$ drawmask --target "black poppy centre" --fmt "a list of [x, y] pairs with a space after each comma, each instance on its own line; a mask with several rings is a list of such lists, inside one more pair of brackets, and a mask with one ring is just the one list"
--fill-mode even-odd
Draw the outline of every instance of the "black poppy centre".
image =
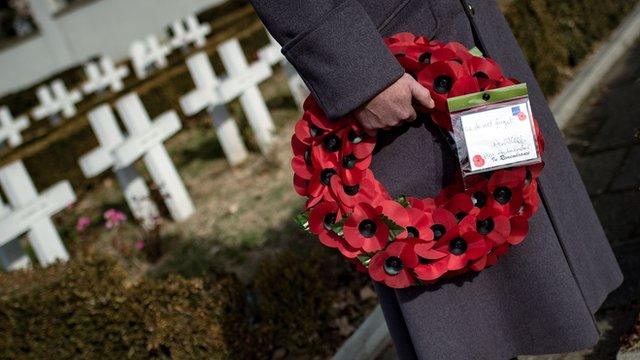
[[384, 271], [389, 275], [393, 276], [399, 274], [402, 270], [404, 266], [401, 259], [399, 257], [395, 256], [390, 256], [385, 260], [384, 265]]
[[329, 152], [335, 152], [339, 150], [340, 150], [341, 144], [340, 138], [336, 135], [331, 133], [332, 134], [328, 134], [323, 140], [323, 142], [325, 149]]
[[352, 196], [356, 195], [359, 191], [360, 188], [358, 183], [354, 185], [350, 186], [343, 186], [344, 191], [347, 195]]
[[323, 224], [325, 229], [328, 230], [332, 230], [332, 228], [335, 223], [337, 217], [337, 213], [327, 213], [323, 219]]
[[486, 235], [493, 231], [495, 224], [492, 218], [485, 218], [487, 219], [478, 220], [476, 223], [476, 229], [478, 233], [482, 235]]
[[451, 77], [447, 75], [442, 75], [437, 77], [436, 77], [434, 81], [434, 89], [437, 93], [441, 94], [445, 94], [449, 92], [451, 89], [453, 85], [453, 81]]
[[452, 240], [449, 244], [449, 250], [451, 254], [456, 255], [462, 255], [467, 249], [467, 244], [465, 240], [461, 237], [456, 237], [456, 238]]
[[303, 157], [306, 164], [310, 166], [312, 165], [311, 154], [311, 150], [312, 149], [308, 148], [304, 151]]
[[419, 238], [420, 234], [418, 229], [412, 226], [409, 226], [405, 228], [407, 232], [410, 237]]
[[358, 227], [358, 229], [361, 235], [366, 238], [369, 238], [374, 236], [377, 230], [377, 225], [373, 220], [369, 219], [364, 219], [366, 220], [361, 221]]
[[507, 203], [511, 200], [512, 196], [512, 194], [511, 189], [505, 186], [500, 186], [494, 190], [493, 195], [494, 199], [499, 203], [503, 205]]
[[486, 203], [487, 198], [485, 193], [481, 191], [478, 191], [473, 193], [471, 197], [473, 203], [475, 207], [480, 208], [484, 207]]
[[462, 221], [467, 215], [467, 213], [463, 211], [461, 211], [457, 213], [456, 212], [455, 216], [458, 222]]
[[430, 64], [431, 60], [431, 55], [433, 55], [429, 52], [426, 52], [419, 56], [418, 61], [424, 64]]
[[321, 136], [324, 132], [324, 131], [313, 124], [310, 124], [309, 127], [310, 135], [313, 137]]
[[332, 176], [337, 174], [337, 172], [332, 168], [326, 168], [328, 169], [323, 169], [320, 174], [320, 181], [323, 185], [327, 186], [330, 184], [330, 180]]
[[432, 230], [434, 235], [434, 239], [437, 240], [441, 238], [446, 233], [446, 229], [443, 225], [439, 224], [435, 224], [431, 226], [431, 230]]
[[342, 166], [346, 169], [351, 169], [356, 166], [357, 160], [357, 159], [353, 153], [343, 156], [342, 161]]

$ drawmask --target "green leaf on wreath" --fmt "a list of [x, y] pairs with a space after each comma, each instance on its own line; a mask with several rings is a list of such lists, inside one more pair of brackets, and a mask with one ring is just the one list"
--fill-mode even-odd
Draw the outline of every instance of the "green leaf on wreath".
[[361, 263], [363, 266], [368, 267], [371, 257], [369, 254], [364, 254], [357, 256], [357, 258]]
[[344, 216], [340, 221], [335, 222], [332, 226], [332, 231], [338, 235], [341, 236], [343, 235], [343, 228], [348, 216]]
[[309, 212], [307, 211], [298, 214], [294, 216], [294, 220], [304, 231], [309, 232], [309, 222], [308, 224]]
[[410, 207], [411, 204], [410, 204], [405, 195], [401, 195], [395, 200], [399, 203], [404, 207], [406, 208]]
[[401, 226], [396, 223], [385, 215], [381, 215], [381, 218], [384, 223], [388, 226], [389, 230], [389, 241], [393, 241], [397, 236], [405, 230], [404, 227]]
[[476, 47], [474, 47], [468, 51], [474, 56], [478, 57], [482, 57], [484, 56], [481, 50]]

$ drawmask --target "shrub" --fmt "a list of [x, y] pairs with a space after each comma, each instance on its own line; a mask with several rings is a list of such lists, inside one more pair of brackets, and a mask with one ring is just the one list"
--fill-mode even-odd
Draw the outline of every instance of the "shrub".
[[518, 41], [530, 63], [531, 67], [545, 94], [552, 95], [558, 91], [569, 70], [581, 62], [593, 48], [596, 42], [608, 36], [610, 32], [633, 7], [638, 1], [598, 0], [514, 0], [504, 6], [506, 18], [509, 22]]
[[358, 273], [336, 252], [317, 245], [298, 253], [288, 250], [263, 259], [258, 265], [253, 287], [258, 315], [257, 323], [258, 329], [256, 334], [262, 348], [270, 352], [285, 352], [291, 358], [310, 358], [329, 355], [337, 349], [349, 333], [344, 333], [339, 324], [342, 319], [345, 325], [357, 323], [376, 305], [375, 297], [362, 299], [359, 294], [363, 287], [370, 285], [368, 277]]
[[233, 352], [225, 341], [239, 332], [228, 328], [231, 323], [246, 323], [246, 319], [234, 317], [230, 319], [226, 317], [229, 309], [235, 307], [238, 298], [243, 298], [233, 278], [227, 277], [213, 286], [205, 286], [202, 281], [171, 277], [164, 281], [151, 280], [143, 278], [136, 284], [127, 283], [125, 274], [114, 261], [103, 258], [91, 258], [86, 260], [54, 265], [48, 268], [0, 275], [0, 358], [170, 358], [229, 358]]

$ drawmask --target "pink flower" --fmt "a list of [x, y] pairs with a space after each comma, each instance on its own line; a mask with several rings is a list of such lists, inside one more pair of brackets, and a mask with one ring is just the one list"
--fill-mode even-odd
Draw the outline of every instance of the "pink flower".
[[136, 240], [135, 247], [138, 251], [142, 250], [145, 246], [145, 244], [143, 240], [138, 240], [137, 242]]
[[114, 209], [108, 209], [103, 215], [104, 220], [105, 218], [105, 227], [108, 229], [112, 229], [117, 227], [122, 223], [126, 221], [127, 219], [126, 215], [122, 212], [118, 210]]
[[82, 232], [88, 228], [91, 224], [91, 221], [89, 217], [83, 216], [77, 219], [76, 228], [77, 232]]

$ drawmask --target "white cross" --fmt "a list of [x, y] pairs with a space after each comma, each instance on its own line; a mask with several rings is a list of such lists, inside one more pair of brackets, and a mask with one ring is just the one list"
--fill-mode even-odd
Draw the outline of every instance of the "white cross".
[[137, 159], [142, 158], [152, 178], [161, 191], [166, 205], [173, 218], [178, 221], [188, 218], [194, 211], [194, 205], [183, 183], [164, 146], [163, 142], [179, 131], [182, 125], [175, 111], [168, 111], [160, 115], [152, 122], [140, 99], [136, 93], [131, 93], [119, 99], [116, 103], [116, 109], [129, 134], [129, 138], [113, 151], [116, 162], [116, 166], [123, 167], [133, 164]]
[[82, 85], [83, 92], [86, 94], [103, 91], [108, 88], [113, 92], [120, 92], [124, 87], [123, 79], [129, 75], [129, 69], [124, 65], [116, 67], [112, 59], [106, 56], [102, 56], [98, 62], [89, 62], [84, 65], [84, 70], [88, 80]]
[[9, 108], [3, 105], [0, 109], [0, 143], [6, 140], [10, 147], [17, 147], [23, 142], [21, 131], [29, 127], [29, 119], [25, 114], [14, 119]]
[[178, 20], [172, 23], [170, 27], [171, 28], [172, 36], [170, 42], [173, 49], [183, 48], [193, 43], [196, 48], [202, 48], [206, 43], [206, 38], [211, 31], [211, 27], [208, 23], [202, 24], [200, 23], [195, 15], [191, 14], [186, 17], [182, 20]]
[[261, 61], [257, 61], [249, 65], [237, 39], [232, 39], [222, 43], [218, 48], [218, 53], [227, 73], [227, 78], [221, 82], [219, 92], [222, 100], [226, 103], [239, 96], [241, 105], [249, 123], [253, 130], [262, 153], [268, 153], [273, 141], [273, 135], [275, 128], [271, 116], [257, 85], [272, 75], [271, 66]]
[[281, 53], [281, 47], [273, 37], [267, 32], [270, 43], [258, 51], [258, 58], [266, 62], [272, 66], [278, 63], [280, 63], [285, 72], [288, 84], [294, 100], [299, 108], [302, 109], [303, 103], [310, 93], [308, 88], [293, 66]]
[[170, 52], [169, 46], [160, 43], [159, 39], [155, 35], [150, 35], [144, 40], [138, 40], [133, 42], [130, 46], [130, 55], [134, 72], [139, 79], [145, 78], [148, 74], [148, 70], [152, 68], [161, 69], [167, 67], [168, 64], [167, 57]]
[[[38, 194], [34, 185], [21, 161], [16, 161], [0, 168], [0, 184], [11, 206], [11, 210], [6, 213], [0, 220], [0, 245], [5, 245], [26, 232], [30, 243], [40, 264], [46, 266], [58, 260], [67, 261], [69, 256], [61, 240], [51, 219], [52, 216], [77, 200], [69, 181], [62, 181], [55, 184], [40, 194]], [[0, 257], [3, 261], [6, 268], [12, 269], [24, 265], [24, 252], [15, 254], [16, 248], [15, 243], [11, 248], [15, 253], [12, 254], [3, 253]]]
[[180, 98], [181, 107], [183, 111], [187, 116], [191, 116], [204, 109], [208, 111], [212, 119], [218, 140], [225, 155], [228, 161], [232, 166], [240, 163], [247, 158], [248, 153], [235, 120], [231, 117], [219, 92], [220, 82], [215, 73], [206, 52], [200, 52], [193, 55], [187, 59], [186, 63], [196, 88]]
[[82, 100], [82, 94], [77, 90], [68, 91], [63, 81], [58, 78], [50, 83], [50, 86], [45, 85], [41, 86], [36, 89], [36, 95], [40, 103], [39, 105], [32, 110], [31, 114], [35, 120], [41, 120], [45, 118], [52, 118], [60, 114], [67, 118], [75, 116], [76, 112], [75, 104]]
[[87, 114], [90, 124], [97, 138], [100, 145], [79, 159], [79, 165], [85, 177], [90, 178], [99, 174], [109, 168], [113, 168], [117, 179], [123, 191], [124, 197], [132, 213], [145, 229], [151, 230], [156, 226], [159, 212], [151, 197], [150, 192], [143, 178], [133, 165], [121, 167], [116, 166], [113, 154], [113, 150], [122, 144], [125, 138], [109, 105], [103, 104], [94, 109]]

